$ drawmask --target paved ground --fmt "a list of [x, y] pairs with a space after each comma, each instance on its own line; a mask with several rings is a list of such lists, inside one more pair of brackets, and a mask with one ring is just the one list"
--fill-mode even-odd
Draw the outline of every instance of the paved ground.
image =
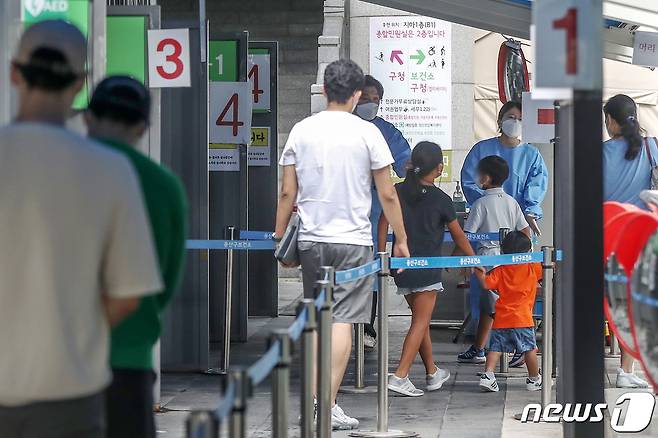
[[[440, 366], [449, 369], [452, 376], [442, 389], [419, 398], [390, 397], [389, 415], [391, 428], [415, 431], [422, 437], [464, 437], [468, 438], [505, 437], [562, 437], [561, 424], [524, 424], [514, 419], [514, 415], [520, 413], [526, 404], [539, 402], [541, 393], [525, 391], [525, 370], [512, 370], [507, 378], [499, 378], [501, 391], [497, 393], [481, 393], [477, 385], [480, 366], [456, 363], [456, 356], [465, 346], [451, 343], [454, 330], [443, 329], [432, 331], [434, 351]], [[212, 409], [218, 400], [220, 377], [197, 374], [164, 374], [162, 386], [162, 403], [166, 412], [157, 415], [158, 437], [184, 437], [184, 421], [191, 409]], [[299, 282], [285, 279], [281, 284], [281, 317], [273, 319], [263, 318], [250, 320], [250, 336], [248, 344], [235, 344], [232, 348], [232, 364], [248, 365], [254, 362], [265, 349], [266, 338], [271, 328], [286, 327], [293, 321], [294, 304], [301, 293]], [[249, 405], [248, 422], [249, 437], [253, 438], [271, 436], [271, 416], [270, 383], [266, 381], [256, 389]], [[390, 360], [391, 372], [399, 357], [402, 341], [409, 323], [408, 310], [401, 297], [391, 296], [391, 314], [390, 323]], [[350, 414], [358, 418], [363, 429], [376, 428], [376, 394], [357, 395], [339, 395], [338, 403]], [[299, 412], [299, 363], [296, 355], [292, 368], [291, 408], [289, 436], [296, 437], [300, 435], [296, 420]], [[366, 384], [375, 386], [376, 382], [376, 352], [366, 353]], [[424, 370], [419, 361], [412, 369], [411, 378], [422, 388], [424, 382]], [[631, 436], [658, 436], [658, 409], [651, 426], [641, 434]], [[605, 361], [613, 383], [617, 359], [610, 358]], [[606, 397], [612, 405], [621, 391], [614, 389], [606, 389]], [[353, 371], [350, 366], [346, 380], [347, 385], [353, 382]], [[347, 437], [347, 432], [335, 432], [334, 437]], [[617, 436], [609, 431], [606, 436]]]

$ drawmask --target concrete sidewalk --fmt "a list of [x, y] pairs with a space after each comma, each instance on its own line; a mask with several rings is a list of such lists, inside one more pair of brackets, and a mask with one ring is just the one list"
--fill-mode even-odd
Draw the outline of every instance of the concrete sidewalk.
[[[452, 344], [455, 330], [441, 329], [432, 331], [435, 358], [440, 367], [450, 370], [451, 376], [441, 389], [418, 398], [390, 397], [389, 418], [390, 428], [415, 431], [423, 438], [438, 437], [456, 437], [475, 438], [514, 437], [553, 438], [562, 436], [562, 428], [560, 423], [525, 424], [513, 418], [529, 403], [540, 403], [540, 393], [525, 391], [525, 368], [511, 369], [508, 377], [499, 377], [500, 393], [484, 393], [479, 390], [477, 373], [483, 366], [457, 363], [456, 355], [468, 345]], [[220, 377], [197, 374], [164, 374], [162, 381], [162, 404], [165, 411], [156, 416], [159, 437], [184, 437], [185, 420], [190, 410], [215, 408], [220, 392]], [[233, 344], [231, 365], [250, 365], [265, 351], [266, 339], [272, 329], [287, 327], [293, 322], [294, 304], [301, 295], [301, 286], [296, 280], [286, 280], [281, 283], [281, 313], [290, 315], [272, 319], [262, 318], [250, 320], [250, 336], [247, 344]], [[255, 389], [248, 408], [248, 436], [252, 438], [271, 436], [271, 393], [269, 379]], [[401, 346], [409, 324], [409, 312], [403, 298], [392, 294], [391, 298], [390, 321], [390, 353], [389, 370], [394, 372], [401, 350]], [[360, 420], [362, 429], [376, 429], [377, 394], [339, 395], [338, 402], [348, 414]], [[294, 348], [295, 355], [291, 370], [291, 404], [289, 437], [300, 437], [297, 421], [299, 410], [299, 385], [300, 379], [299, 348]], [[376, 386], [377, 351], [366, 352], [366, 385]], [[419, 358], [411, 370], [411, 379], [420, 388], [424, 387], [424, 370]], [[658, 436], [658, 412], [654, 412], [654, 421], [643, 433], [629, 436]], [[606, 359], [610, 379], [614, 383], [617, 359]], [[611, 406], [622, 391], [608, 388], [605, 394]], [[353, 383], [354, 372], [351, 363], [344, 382], [348, 385]], [[349, 432], [334, 432], [335, 437], [347, 437]]]

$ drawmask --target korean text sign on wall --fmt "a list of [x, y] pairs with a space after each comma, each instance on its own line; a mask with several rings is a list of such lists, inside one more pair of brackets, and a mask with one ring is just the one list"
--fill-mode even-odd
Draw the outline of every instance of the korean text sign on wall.
[[401, 131], [412, 147], [420, 141], [427, 140], [435, 142], [445, 149], [452, 149], [451, 136], [451, 103], [452, 99], [451, 78], [451, 26], [449, 22], [423, 17], [377, 17], [370, 19], [370, 47], [369, 58], [370, 74], [383, 84], [384, 94], [380, 107], [379, 116], [392, 123]]

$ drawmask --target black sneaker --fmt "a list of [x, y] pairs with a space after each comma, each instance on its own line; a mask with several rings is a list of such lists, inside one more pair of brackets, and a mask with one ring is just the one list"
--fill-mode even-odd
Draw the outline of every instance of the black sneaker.
[[525, 363], [525, 358], [523, 353], [515, 352], [509, 362], [509, 367], [514, 368], [520, 367], [524, 365]]

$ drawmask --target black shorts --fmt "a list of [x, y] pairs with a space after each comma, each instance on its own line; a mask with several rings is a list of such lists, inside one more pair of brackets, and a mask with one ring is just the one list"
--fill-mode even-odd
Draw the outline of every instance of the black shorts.
[[153, 410], [154, 405], [153, 398], [153, 387], [155, 380], [155, 373], [151, 370], [123, 369], [113, 369], [113, 381], [106, 391], [106, 406], [107, 438], [156, 438]]

